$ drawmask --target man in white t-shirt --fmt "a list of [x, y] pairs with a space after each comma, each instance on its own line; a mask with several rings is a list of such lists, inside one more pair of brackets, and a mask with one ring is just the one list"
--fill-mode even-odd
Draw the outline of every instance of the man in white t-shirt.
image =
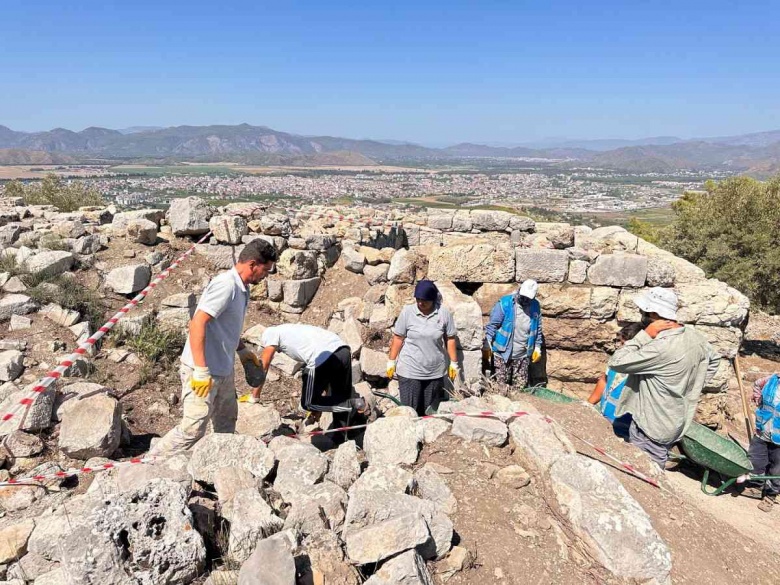
[[150, 455], [174, 454], [190, 449], [205, 433], [210, 420], [216, 433], [234, 433], [237, 417], [237, 402], [234, 375], [235, 351], [248, 369], [250, 363], [259, 367], [259, 359], [239, 340], [249, 301], [248, 285], [257, 284], [272, 271], [277, 257], [275, 247], [263, 240], [255, 240], [245, 246], [233, 268], [215, 277], [206, 287], [190, 322], [188, 338], [181, 359], [180, 377], [182, 382], [182, 395], [183, 415], [181, 422], [164, 436], [151, 451]]
[[[357, 412], [365, 414], [367, 410], [366, 402], [361, 398], [352, 398], [351, 349], [336, 333], [315, 326], [303, 324], [284, 324], [277, 326], [268, 327], [263, 333], [261, 339], [262, 350], [261, 359], [263, 370], [267, 371], [275, 353], [279, 351], [295, 360], [305, 364], [301, 397], [301, 407], [306, 411], [339, 413], [346, 414]], [[252, 400], [258, 401], [261, 387], [252, 390]]]

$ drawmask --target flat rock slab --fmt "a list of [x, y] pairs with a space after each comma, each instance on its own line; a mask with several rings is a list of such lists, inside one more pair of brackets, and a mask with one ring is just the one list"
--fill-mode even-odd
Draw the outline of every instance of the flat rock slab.
[[463, 438], [464, 440], [478, 442], [491, 446], [501, 447], [507, 442], [508, 433], [506, 424], [496, 419], [467, 416], [456, 416], [453, 422], [451, 431], [453, 435]]
[[545, 471], [560, 458], [566, 455], [575, 453], [574, 448], [566, 436], [552, 423], [547, 422], [545, 418], [538, 414], [531, 413], [518, 418], [509, 425], [509, 431], [516, 446], [522, 450], [524, 455], [541, 471]]
[[428, 570], [424, 559], [415, 551], [408, 551], [397, 556], [385, 562], [376, 573], [369, 578], [364, 585], [433, 585], [433, 580]]
[[364, 448], [370, 465], [381, 465], [414, 464], [418, 459], [420, 438], [417, 429], [417, 420], [405, 417], [392, 417], [388, 418], [382, 418], [369, 425], [364, 436]]
[[364, 565], [378, 562], [404, 551], [412, 549], [425, 544], [430, 540], [431, 536], [424, 518], [418, 513], [408, 513], [358, 530], [352, 531], [346, 536], [346, 548], [348, 559], [357, 564]]
[[221, 467], [236, 466], [246, 469], [256, 477], [264, 479], [274, 467], [274, 455], [265, 445], [262, 441], [249, 436], [215, 433], [206, 436], [195, 445], [189, 465], [189, 471], [195, 480], [213, 484], [215, 471]]
[[618, 577], [638, 582], [668, 583], [672, 564], [669, 548], [652, 526], [649, 516], [603, 464], [578, 455], [563, 455], [550, 467], [549, 480], [559, 507], [574, 531], [602, 565]]

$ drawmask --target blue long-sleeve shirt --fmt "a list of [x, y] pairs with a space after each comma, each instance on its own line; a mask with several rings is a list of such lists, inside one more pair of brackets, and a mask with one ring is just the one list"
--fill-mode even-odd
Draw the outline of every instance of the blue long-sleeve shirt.
[[[485, 336], [488, 347], [492, 347], [496, 332], [500, 329], [505, 317], [500, 300], [494, 306], [490, 315], [489, 321], [485, 327]], [[506, 350], [499, 355], [504, 361], [508, 361], [513, 358], [514, 342], [514, 331], [515, 323], [513, 323], [511, 335]], [[540, 313], [538, 321], [538, 334], [535, 341], [535, 349], [541, 351], [543, 338], [542, 317]], [[529, 328], [530, 326], [530, 306], [522, 307], [515, 301], [516, 312], [521, 307], [527, 316], [529, 314]]]

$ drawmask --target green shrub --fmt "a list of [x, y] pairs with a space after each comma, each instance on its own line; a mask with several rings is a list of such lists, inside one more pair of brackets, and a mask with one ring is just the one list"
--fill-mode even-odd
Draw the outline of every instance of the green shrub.
[[59, 211], [66, 212], [75, 211], [84, 206], [100, 206], [106, 204], [98, 192], [81, 181], [64, 182], [61, 178], [53, 174], [48, 174], [41, 182], [22, 183], [17, 180], [9, 182], [5, 188], [5, 195], [9, 197], [22, 197], [27, 205], [54, 205]]
[[128, 348], [144, 358], [147, 362], [156, 363], [161, 361], [172, 362], [177, 359], [186, 341], [186, 337], [180, 332], [163, 329], [153, 318], [149, 317], [143, 323], [138, 335], [122, 335], [123, 339]]
[[61, 275], [54, 276], [44, 271], [36, 274], [27, 274], [21, 277], [23, 281], [28, 288], [26, 294], [41, 304], [55, 303], [67, 309], [78, 311], [84, 321], [88, 322], [93, 332], [104, 323], [106, 309], [108, 308], [96, 292], [79, 284], [72, 279]]
[[746, 177], [735, 177], [718, 182], [708, 181], [703, 192], [689, 192], [673, 204], [674, 222], [664, 233], [660, 242], [663, 247], [701, 267], [707, 275], [724, 281], [747, 295], [753, 303], [772, 313], [780, 313], [780, 176], [765, 182]]

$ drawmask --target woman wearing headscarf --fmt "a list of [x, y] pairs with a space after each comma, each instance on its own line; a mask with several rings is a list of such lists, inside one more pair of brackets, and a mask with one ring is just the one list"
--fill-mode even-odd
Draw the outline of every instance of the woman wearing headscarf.
[[517, 292], [503, 297], [496, 303], [491, 312], [489, 321], [485, 329], [488, 357], [495, 357], [496, 377], [500, 384], [520, 390], [527, 386], [528, 380], [529, 363], [540, 360], [543, 337], [542, 328], [541, 308], [536, 296], [538, 288], [537, 282], [531, 279], [524, 281]]
[[[446, 307], [442, 306], [438, 289], [432, 281], [424, 280], [417, 283], [414, 293], [416, 304], [404, 306], [395, 324], [386, 375], [391, 379], [397, 373], [401, 400], [404, 405], [414, 408], [420, 416], [438, 407], [445, 374], [454, 381], [458, 373], [456, 346], [456, 327], [451, 313]], [[447, 353], [449, 357], [449, 366], [446, 357]]]

